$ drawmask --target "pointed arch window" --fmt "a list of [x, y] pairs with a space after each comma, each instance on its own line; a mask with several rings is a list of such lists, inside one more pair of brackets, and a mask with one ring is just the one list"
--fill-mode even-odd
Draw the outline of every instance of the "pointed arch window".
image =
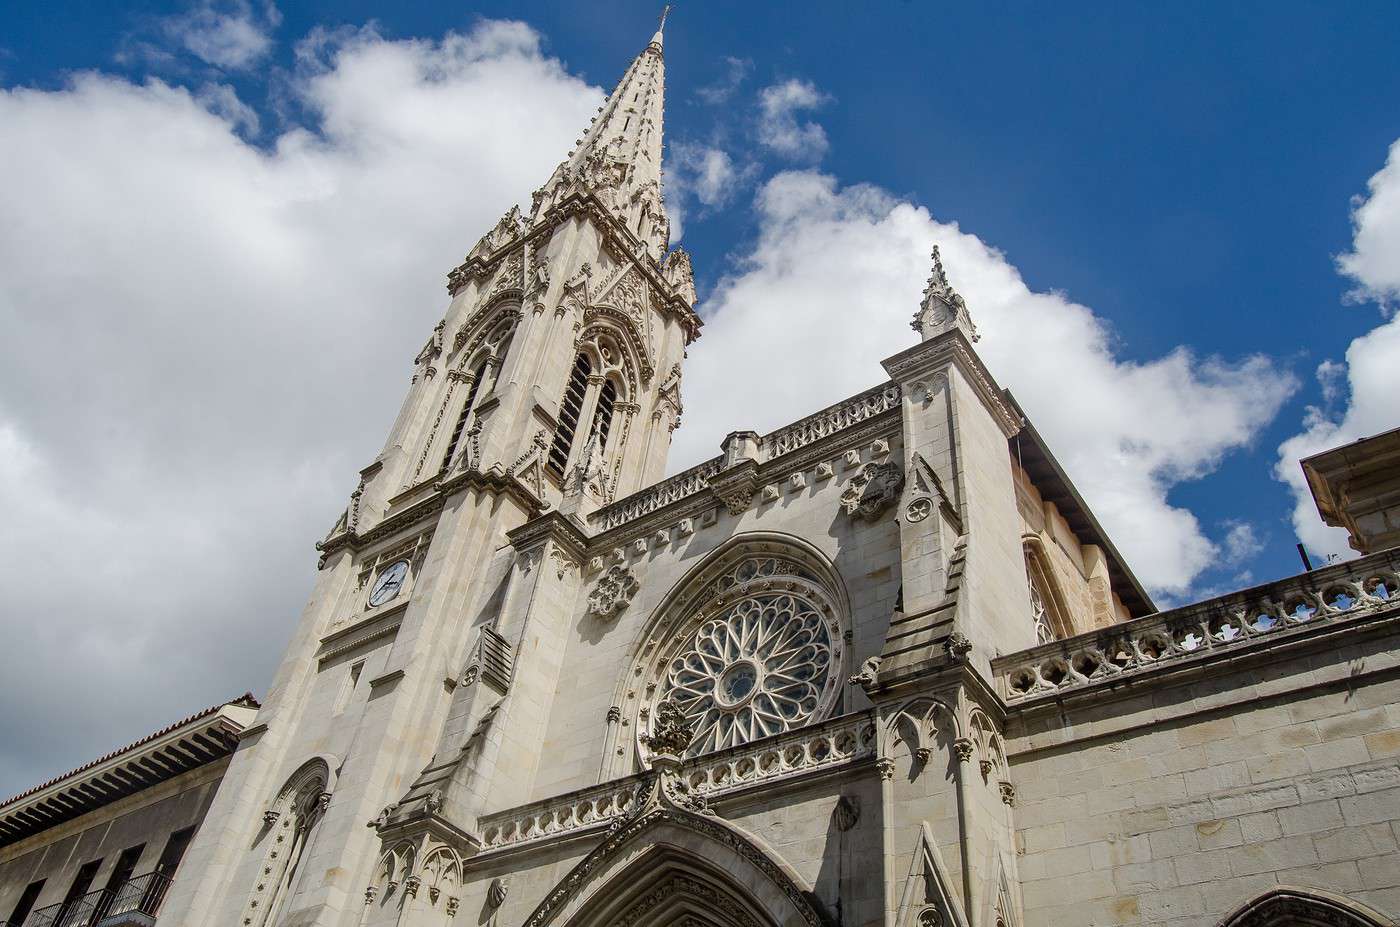
[[1051, 624], [1045, 598], [1032, 568], [1028, 565], [1029, 592], [1034, 626], [1038, 645], [1056, 640], [1056, 636]]
[[602, 386], [594, 416], [590, 436], [596, 439], [596, 444], [600, 451], [606, 449], [617, 397], [617, 388], [615, 382], [609, 378]]
[[485, 378], [489, 361], [484, 359], [477, 368], [468, 387], [468, 391], [450, 437], [448, 444], [443, 456], [440, 469], [446, 470], [451, 463], [459, 445], [467, 423], [475, 404], [483, 379]]
[[592, 372], [592, 362], [586, 354], [581, 352], [577, 356], [569, 378], [561, 404], [558, 424], [548, 457], [548, 469], [562, 480], [569, 459], [587, 391], [588, 379]]

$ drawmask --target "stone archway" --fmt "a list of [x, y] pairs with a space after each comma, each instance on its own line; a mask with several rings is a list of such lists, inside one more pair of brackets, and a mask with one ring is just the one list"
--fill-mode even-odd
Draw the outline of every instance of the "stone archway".
[[1221, 927], [1395, 927], [1394, 921], [1365, 906], [1331, 893], [1313, 889], [1279, 887], [1257, 897], [1235, 911], [1221, 923]]
[[561, 880], [525, 922], [525, 927], [792, 927], [830, 927], [830, 921], [809, 889], [754, 838], [714, 816], [659, 806], [620, 827]]

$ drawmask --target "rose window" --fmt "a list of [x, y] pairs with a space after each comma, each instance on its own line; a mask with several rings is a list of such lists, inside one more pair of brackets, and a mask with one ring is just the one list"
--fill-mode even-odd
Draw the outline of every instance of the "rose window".
[[686, 755], [698, 755], [780, 733], [820, 719], [829, 709], [837, 692], [839, 632], [822, 597], [809, 594], [804, 583], [794, 577], [792, 582], [764, 582], [765, 591], [754, 592], [742, 579], [732, 589], [738, 600], [725, 602], [682, 643], [665, 666], [656, 701], [668, 700], [677, 704], [688, 720], [694, 735]]

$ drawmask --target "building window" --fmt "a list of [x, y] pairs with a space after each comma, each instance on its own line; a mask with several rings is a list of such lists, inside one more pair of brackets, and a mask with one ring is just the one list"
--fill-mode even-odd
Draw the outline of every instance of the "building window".
[[100, 858], [84, 864], [80, 867], [54, 919], [54, 924], [66, 924], [70, 912], [80, 899], [89, 892], [94, 878], [102, 862]]
[[1056, 639], [1051, 627], [1045, 602], [1037, 583], [1032, 578], [1029, 588], [1033, 620], [1037, 639], [1037, 643], [1047, 643]]
[[126, 849], [120, 854], [103, 890], [102, 895], [97, 904], [93, 922], [95, 923], [106, 917], [120, 890], [131, 879], [145, 846], [144, 843]]
[[474, 406], [482, 381], [485, 377], [488, 362], [483, 360], [474, 374], [448, 444], [441, 462], [440, 470], [446, 470], [450, 465], [458, 447], [466, 425]]
[[596, 444], [600, 451], [606, 448], [617, 396], [617, 389], [615, 383], [611, 380], [607, 380], [600, 391], [598, 403], [594, 416], [591, 432], [591, 437], [596, 438]]
[[714, 592], [695, 602], [699, 609], [667, 654], [657, 695], [647, 709], [653, 714], [661, 701], [673, 702], [686, 717], [694, 735], [685, 755], [693, 756], [779, 734], [823, 719], [831, 710], [839, 690], [841, 633], [836, 606], [828, 591], [801, 566], [784, 558], [762, 556], [743, 559], [707, 584]]
[[12, 911], [9, 921], [9, 925], [22, 925], [32, 910], [46, 882], [43, 878], [27, 885], [16, 906]]
[[587, 390], [588, 378], [592, 371], [592, 363], [586, 354], [580, 353], [574, 363], [560, 408], [558, 424], [548, 458], [548, 467], [560, 480], [564, 477]]

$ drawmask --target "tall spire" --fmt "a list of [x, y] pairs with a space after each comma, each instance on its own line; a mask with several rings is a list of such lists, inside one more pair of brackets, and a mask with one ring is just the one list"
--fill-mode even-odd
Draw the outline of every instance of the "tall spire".
[[979, 338], [964, 299], [953, 288], [949, 282], [941, 260], [940, 248], [935, 244], [932, 248], [931, 258], [932, 268], [925, 287], [921, 304], [910, 325], [927, 341], [954, 328], [960, 329], [971, 340], [976, 342]]
[[601, 161], [626, 169], [620, 183], [631, 192], [654, 182], [659, 195], [661, 176], [664, 88], [664, 59], [662, 50], [663, 22], [649, 43], [631, 64], [570, 156], [569, 165], [576, 171], [585, 170]]

